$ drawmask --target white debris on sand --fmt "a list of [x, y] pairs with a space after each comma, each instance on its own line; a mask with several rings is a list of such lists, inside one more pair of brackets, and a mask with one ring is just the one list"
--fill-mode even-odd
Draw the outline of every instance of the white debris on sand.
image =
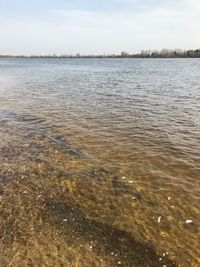
[[158, 223], [162, 222], [161, 221], [161, 218], [163, 217], [159, 216], [158, 219]]
[[168, 200], [171, 200], [171, 197], [168, 197]]
[[186, 219], [186, 224], [194, 223], [193, 222], [193, 221], [189, 219], [187, 221]]

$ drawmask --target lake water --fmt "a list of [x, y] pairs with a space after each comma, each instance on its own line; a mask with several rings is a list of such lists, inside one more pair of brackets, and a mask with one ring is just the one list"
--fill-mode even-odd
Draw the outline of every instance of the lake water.
[[195, 59], [6, 59], [0, 59], [0, 215], [0, 266], [7, 266], [136, 266], [163, 266], [181, 266], [196, 267], [200, 265], [200, 61]]

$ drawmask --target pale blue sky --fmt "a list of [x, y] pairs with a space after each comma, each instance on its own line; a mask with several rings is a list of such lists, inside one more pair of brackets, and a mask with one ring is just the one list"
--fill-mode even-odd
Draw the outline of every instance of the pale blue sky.
[[140, 51], [142, 49], [181, 48], [185, 49], [196, 48], [200, 48], [200, 36], [199, 32], [200, 18], [200, 0], [112, 0], [0, 0], [0, 54], [50, 54], [54, 53], [61, 54], [74, 54], [79, 53], [83, 54], [120, 53], [120, 51], [126, 51], [131, 53]]

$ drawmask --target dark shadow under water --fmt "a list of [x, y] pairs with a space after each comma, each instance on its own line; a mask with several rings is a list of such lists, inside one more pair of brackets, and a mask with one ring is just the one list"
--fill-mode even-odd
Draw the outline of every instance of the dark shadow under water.
[[56, 202], [51, 199], [46, 200], [46, 208], [47, 214], [52, 217], [53, 215], [53, 221], [55, 228], [59, 229], [66, 237], [69, 241], [73, 239], [76, 243], [82, 244], [85, 242], [90, 242], [92, 245], [92, 249], [96, 251], [98, 254], [102, 255], [106, 254], [112, 257], [115, 265], [120, 265], [126, 267], [131, 266], [140, 267], [138, 266], [145, 267], [145, 266], [152, 267], [158, 267], [162, 266], [173, 267], [177, 266], [176, 263], [165, 257], [157, 255], [152, 245], [148, 243], [141, 243], [134, 240], [129, 234], [124, 231], [117, 230], [107, 225], [90, 219], [86, 217], [79, 211], [67, 205]]

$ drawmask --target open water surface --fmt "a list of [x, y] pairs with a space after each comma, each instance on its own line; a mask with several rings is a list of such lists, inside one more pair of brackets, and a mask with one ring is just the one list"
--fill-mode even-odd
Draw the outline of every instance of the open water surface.
[[200, 60], [194, 59], [0, 59], [0, 66], [0, 249], [0, 266], [83, 266], [166, 267], [171, 266], [200, 267]]

